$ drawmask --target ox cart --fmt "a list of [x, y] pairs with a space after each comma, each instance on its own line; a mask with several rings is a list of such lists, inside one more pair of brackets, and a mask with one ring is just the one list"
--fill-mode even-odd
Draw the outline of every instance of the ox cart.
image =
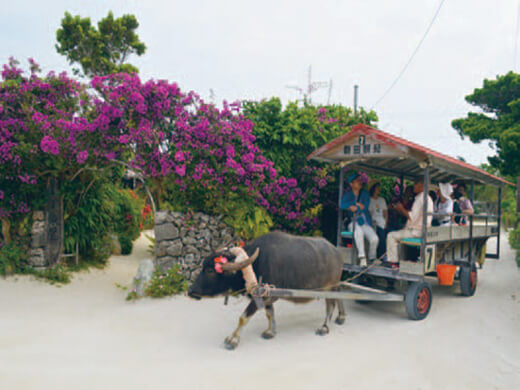
[[[282, 289], [271, 286], [260, 284], [252, 294], [257, 304], [261, 305], [261, 297], [352, 299], [358, 301], [395, 301], [404, 302], [409, 319], [422, 320], [428, 315], [432, 304], [432, 291], [431, 284], [438, 276], [438, 265], [451, 265], [456, 267], [462, 296], [472, 296], [476, 291], [478, 279], [478, 264], [482, 265], [485, 258], [499, 259], [500, 250], [500, 231], [501, 191], [504, 185], [513, 185], [503, 179], [471, 165], [379, 130], [360, 124], [353, 127], [350, 132], [315, 150], [308, 158], [314, 160], [340, 165], [340, 170], [338, 202], [342, 199], [345, 173], [349, 170], [363, 171], [368, 173], [399, 178], [402, 187], [405, 180], [424, 180], [424, 201], [421, 237], [406, 237], [400, 240], [398, 247], [399, 257], [398, 267], [393, 268], [383, 267], [378, 261], [366, 268], [359, 265], [353, 232], [345, 230], [343, 223], [343, 211], [339, 209], [338, 218], [337, 245], [344, 251], [344, 274], [348, 280], [341, 283], [337, 291], [325, 291], [294, 289]], [[474, 204], [474, 184], [493, 185], [498, 191], [496, 213], [466, 215], [467, 222], [465, 226], [461, 226], [453, 221], [454, 217], [462, 214], [452, 214], [451, 222], [445, 226], [427, 227], [427, 216], [437, 216], [427, 211], [427, 200], [430, 184], [452, 182], [460, 179], [469, 185], [469, 198]], [[487, 254], [487, 240], [496, 237], [496, 251]]]

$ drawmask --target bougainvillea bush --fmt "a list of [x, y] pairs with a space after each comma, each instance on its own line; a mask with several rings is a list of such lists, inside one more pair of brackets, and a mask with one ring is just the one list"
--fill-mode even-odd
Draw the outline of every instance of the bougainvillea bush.
[[[275, 226], [294, 231], [306, 231], [316, 223], [315, 216], [303, 214], [302, 202], [317, 203], [317, 193], [304, 191], [294, 178], [286, 178], [277, 174], [274, 163], [265, 158], [256, 144], [252, 121], [242, 115], [240, 104], [224, 104], [222, 109], [206, 103], [193, 92], [183, 94], [175, 83], [151, 80], [143, 83], [137, 75], [118, 74], [93, 78], [92, 85], [100, 96], [95, 102], [97, 116], [102, 115], [107, 126], [119, 129], [119, 138], [107, 140], [120, 142], [115, 150], [129, 150], [129, 166], [143, 174], [154, 187], [154, 193], [162, 208], [168, 205], [177, 210], [195, 209], [210, 212], [230, 212], [230, 206], [239, 200], [252, 210], [251, 215], [261, 216], [257, 219], [249, 219], [248, 225], [258, 220], [267, 221], [261, 214], [268, 212], [273, 218]], [[246, 234], [252, 236], [266, 231], [262, 230]]]
[[[96, 212], [117, 207], [109, 202], [114, 198], [107, 195], [107, 183], [117, 183], [127, 168], [137, 171], [151, 188], [159, 207], [183, 211], [202, 211], [213, 214], [225, 214], [228, 222], [247, 238], [252, 238], [274, 227], [293, 232], [311, 232], [318, 227], [322, 191], [333, 178], [326, 169], [306, 164], [302, 159], [303, 154], [345, 129], [344, 112], [332, 113], [322, 109], [306, 109], [304, 115], [309, 120], [300, 120], [294, 137], [270, 140], [267, 132], [257, 131], [256, 136], [251, 115], [245, 116], [239, 103], [223, 104], [222, 109], [206, 103], [194, 92], [184, 93], [176, 83], [160, 80], [142, 81], [137, 75], [125, 73], [95, 77], [86, 85], [69, 78], [65, 73], [41, 75], [37, 65], [31, 61], [29, 72], [24, 73], [15, 61], [3, 66], [0, 88], [0, 217], [3, 223], [45, 206], [47, 181], [52, 177], [57, 179], [69, 225], [78, 228], [66, 228], [65, 246], [70, 250], [77, 240], [87, 256], [106, 247], [106, 232], [119, 223], [96, 223]], [[287, 149], [292, 159], [275, 158], [266, 145], [274, 141], [273, 150]], [[109, 226], [91, 234], [84, 229], [89, 224], [93, 227]], [[85, 237], [99, 237], [95, 245]], [[103, 204], [103, 208], [95, 206], [97, 197]], [[277, 163], [284, 174], [277, 173]]]
[[31, 73], [25, 76], [14, 60], [8, 64], [3, 66], [2, 79], [0, 86], [0, 216], [5, 218], [28, 212], [31, 205], [39, 201], [45, 202], [45, 192], [42, 187], [45, 179], [53, 175], [58, 176], [72, 170], [79, 164], [85, 162], [88, 157], [83, 140], [75, 134], [84, 132], [86, 122], [76, 114], [81, 111], [80, 105], [81, 95], [84, 91], [82, 86], [64, 75], [49, 74], [44, 78], [37, 77], [38, 67], [31, 61]]

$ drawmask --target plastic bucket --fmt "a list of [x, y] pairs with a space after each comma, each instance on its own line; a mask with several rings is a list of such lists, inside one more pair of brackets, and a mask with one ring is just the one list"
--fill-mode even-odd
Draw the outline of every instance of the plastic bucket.
[[436, 266], [436, 268], [438, 279], [440, 285], [451, 286], [453, 283], [454, 277], [457, 267], [456, 265], [448, 264], [441, 264]]

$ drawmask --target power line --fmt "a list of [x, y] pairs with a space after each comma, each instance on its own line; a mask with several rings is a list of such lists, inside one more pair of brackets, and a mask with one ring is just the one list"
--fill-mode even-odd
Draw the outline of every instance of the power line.
[[422, 44], [427, 36], [437, 17], [443, 5], [446, 0], [441, 0], [441, 1], [436, 11], [425, 32], [412, 54], [396, 78], [390, 86], [376, 102], [371, 108], [372, 109], [380, 103], [384, 99], [397, 83], [403, 75], [419, 50]]

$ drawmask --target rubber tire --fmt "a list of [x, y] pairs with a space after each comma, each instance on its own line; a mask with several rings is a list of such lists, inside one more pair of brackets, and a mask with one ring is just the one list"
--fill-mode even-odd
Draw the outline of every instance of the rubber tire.
[[[432, 304], [433, 298], [432, 290], [430, 284], [424, 281], [422, 282], [413, 282], [409, 287], [405, 295], [405, 305], [407, 314], [410, 319], [415, 320], [423, 320], [428, 314], [430, 310]], [[421, 299], [427, 299], [427, 307], [422, 309], [418, 307], [418, 300], [421, 293]]]
[[[460, 284], [461, 292], [463, 296], [473, 296], [476, 290], [478, 282], [478, 274], [476, 264], [472, 264], [472, 267], [466, 266], [461, 266], [460, 271]], [[474, 283], [473, 285], [471, 279], [472, 277], [472, 273], [474, 273]]]

